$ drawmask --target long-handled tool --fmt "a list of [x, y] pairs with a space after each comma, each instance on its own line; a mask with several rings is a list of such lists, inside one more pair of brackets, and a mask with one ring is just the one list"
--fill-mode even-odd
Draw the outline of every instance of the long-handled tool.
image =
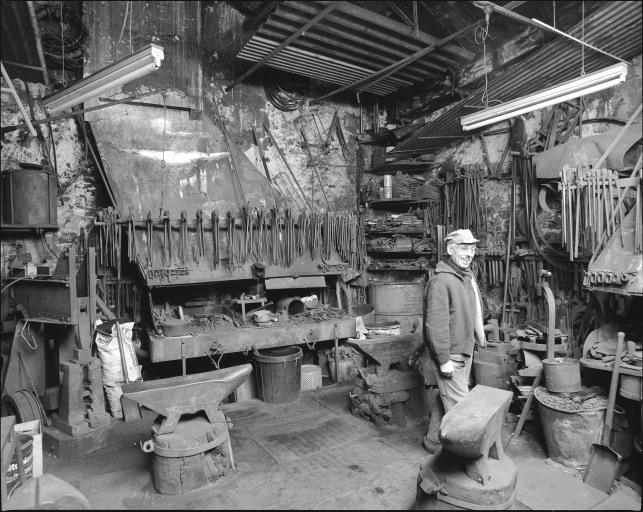
[[622, 456], [609, 446], [611, 435], [617, 388], [620, 368], [621, 356], [625, 335], [622, 331], [617, 333], [617, 344], [609, 391], [608, 404], [600, 441], [600, 443], [594, 443], [592, 453], [586, 474], [585, 473], [584, 482], [589, 485], [604, 492], [608, 492], [611, 487], [618, 472]]
[[121, 366], [123, 374], [124, 382], [127, 383], [131, 382], [129, 375], [127, 366], [127, 362], [125, 358], [125, 349], [124, 342], [121, 331], [119, 322], [116, 320], [115, 325], [120, 356], [121, 362]]

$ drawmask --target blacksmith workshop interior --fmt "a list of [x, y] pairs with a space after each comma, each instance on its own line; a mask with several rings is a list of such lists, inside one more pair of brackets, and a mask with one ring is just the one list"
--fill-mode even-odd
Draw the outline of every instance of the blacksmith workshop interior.
[[2, 509], [303, 509], [640, 510], [642, 473], [643, 216], [642, 181], [642, 1], [109, 1], [1, 1], [1, 471]]

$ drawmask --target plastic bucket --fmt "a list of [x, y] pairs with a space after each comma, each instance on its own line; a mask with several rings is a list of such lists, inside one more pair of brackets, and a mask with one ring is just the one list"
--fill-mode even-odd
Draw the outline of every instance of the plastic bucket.
[[308, 391], [318, 389], [322, 387], [322, 371], [320, 367], [316, 365], [309, 364], [305, 364], [301, 366], [301, 372], [302, 376], [301, 383], [301, 391]]
[[580, 364], [579, 360], [565, 357], [556, 357], [543, 360], [545, 386], [548, 391], [558, 393], [574, 393], [581, 390], [581, 383]]
[[301, 348], [294, 346], [286, 346], [260, 350], [255, 350], [254, 355], [258, 397], [265, 402], [278, 404], [291, 402], [298, 398], [301, 390], [301, 361], [303, 354]]

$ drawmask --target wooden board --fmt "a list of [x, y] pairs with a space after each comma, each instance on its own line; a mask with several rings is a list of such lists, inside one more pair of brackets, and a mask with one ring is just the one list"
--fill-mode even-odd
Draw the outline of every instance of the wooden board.
[[[585, 484], [573, 476], [548, 465], [542, 459], [530, 458], [512, 457], [518, 471], [518, 479], [516, 493], [516, 499], [529, 508], [535, 510], [589, 510], [604, 500], [608, 495]], [[555, 479], [551, 476], [555, 471]]]

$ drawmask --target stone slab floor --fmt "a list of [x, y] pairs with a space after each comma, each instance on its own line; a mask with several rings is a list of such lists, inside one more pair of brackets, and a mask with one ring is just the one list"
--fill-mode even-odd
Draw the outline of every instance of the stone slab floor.
[[[413, 507], [419, 465], [426, 453], [420, 444], [425, 428], [420, 424], [404, 427], [395, 424], [380, 426], [355, 418], [348, 410], [348, 395], [352, 385], [332, 385], [303, 395], [294, 403], [283, 405], [267, 404], [256, 399], [222, 406], [234, 425], [231, 431], [233, 451], [237, 470], [202, 488], [182, 495], [168, 496], [155, 493], [151, 474], [151, 455], [141, 452], [139, 442], [149, 439], [154, 414], [145, 414], [142, 421], [130, 423], [114, 422], [110, 447], [73, 461], [45, 456], [44, 471], [71, 483], [86, 496], [93, 509], [408, 509]], [[640, 510], [641, 497], [631, 488], [619, 483], [610, 496], [585, 485], [577, 476], [549, 463], [541, 441], [527, 429], [519, 439], [512, 441], [507, 450], [518, 468], [517, 502], [513, 509], [588, 510]], [[513, 431], [515, 424], [508, 424], [503, 435]]]

